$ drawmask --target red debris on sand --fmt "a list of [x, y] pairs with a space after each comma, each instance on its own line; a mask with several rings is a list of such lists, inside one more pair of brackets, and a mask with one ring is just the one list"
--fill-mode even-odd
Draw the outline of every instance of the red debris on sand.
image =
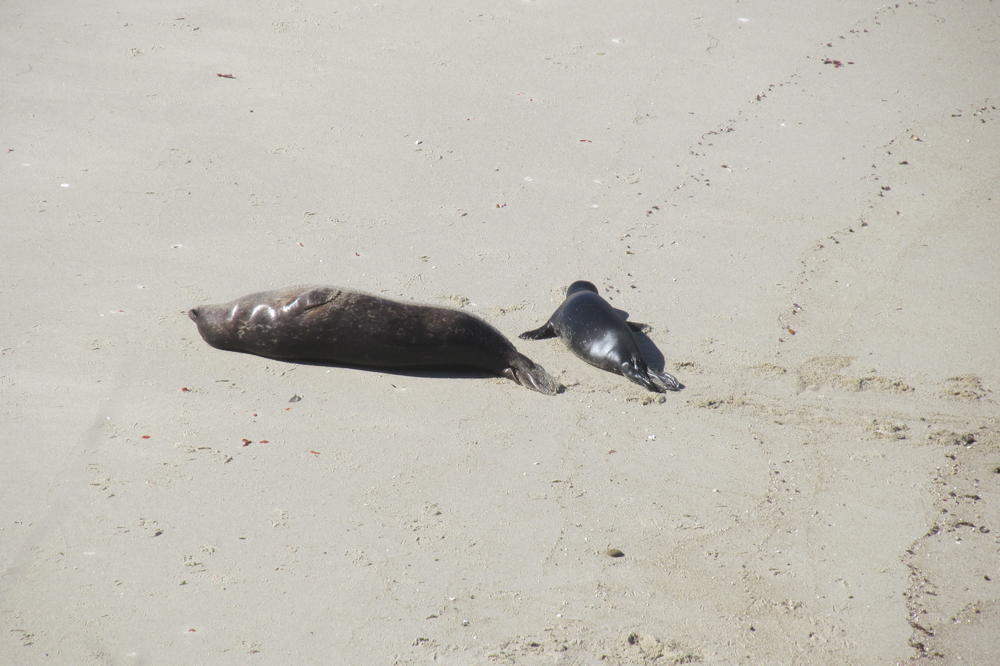
[[223, 73], [217, 73], [216, 76], [222, 78], [230, 79], [234, 79], [236, 78], [234, 74], [230, 73], [227, 74]]
[[311, 454], [316, 455], [320, 455], [320, 452], [315, 450], [309, 450], [308, 452]]
[[244, 438], [240, 441], [242, 441], [242, 446], [245, 447], [252, 443], [252, 442], [253, 441], [248, 439]]

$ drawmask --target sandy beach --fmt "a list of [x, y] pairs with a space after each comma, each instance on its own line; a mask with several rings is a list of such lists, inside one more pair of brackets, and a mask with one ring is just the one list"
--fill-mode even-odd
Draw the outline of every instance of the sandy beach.
[[[0, 5], [0, 186], [4, 234], [0, 289], [0, 664], [1000, 664], [1000, 7], [986, 0], [875, 3], [504, 1], [469, 2], [83, 3], [10, 1]], [[457, 308], [487, 320], [567, 387], [547, 397], [499, 377], [404, 374], [288, 363], [210, 348], [185, 313], [189, 308], [293, 284], [337, 284], [394, 299]], [[685, 390], [660, 395], [581, 362], [558, 340], [524, 341], [517, 334], [541, 325], [577, 279], [593, 281], [614, 306], [641, 322]]]

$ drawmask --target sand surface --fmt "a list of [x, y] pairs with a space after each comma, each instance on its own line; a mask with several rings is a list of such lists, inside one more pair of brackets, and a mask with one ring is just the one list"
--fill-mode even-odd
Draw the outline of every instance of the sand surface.
[[[0, 195], [4, 234], [0, 289], [0, 664], [789, 664], [1000, 663], [1000, 8], [995, 2], [544, 2], [44, 2], [13, 0], [0, 4]], [[190, 307], [296, 283], [325, 283], [469, 311], [490, 321], [569, 388], [549, 398], [499, 378], [400, 375], [278, 362], [209, 348], [183, 312]], [[543, 323], [575, 279], [590, 279], [649, 334], [687, 390], [658, 397], [574, 358], [558, 340], [519, 342], [515, 334]]]

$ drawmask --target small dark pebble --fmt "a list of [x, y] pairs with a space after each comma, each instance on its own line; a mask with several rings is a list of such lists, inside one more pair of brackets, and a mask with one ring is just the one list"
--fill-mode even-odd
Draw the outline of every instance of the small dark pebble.
[[619, 549], [615, 548], [611, 548], [607, 550], [606, 554], [611, 557], [616, 558], [624, 557], [624, 552]]
[[302, 400], [301, 396], [297, 394], [295, 394], [289, 399], [288, 403], [294, 403], [298, 402]]

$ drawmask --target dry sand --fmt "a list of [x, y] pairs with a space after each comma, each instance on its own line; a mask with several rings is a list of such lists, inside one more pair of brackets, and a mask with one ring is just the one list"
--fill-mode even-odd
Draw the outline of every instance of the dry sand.
[[[42, 2], [13, 0], [0, 4], [0, 199], [3, 203], [0, 516], [0, 661], [6, 664], [592, 664], [785, 664], [1000, 663], [1000, 109], [1000, 10], [995, 2], [514, 2]], [[654, 327], [651, 336], [687, 389], [664, 399], [576, 360], [557, 340], [517, 343], [570, 388], [548, 398], [497, 378], [417, 377], [282, 363], [214, 350], [200, 340], [184, 309], [290, 283], [328, 283], [472, 311], [511, 336], [544, 322], [570, 281], [596, 281], [615, 305]]]

